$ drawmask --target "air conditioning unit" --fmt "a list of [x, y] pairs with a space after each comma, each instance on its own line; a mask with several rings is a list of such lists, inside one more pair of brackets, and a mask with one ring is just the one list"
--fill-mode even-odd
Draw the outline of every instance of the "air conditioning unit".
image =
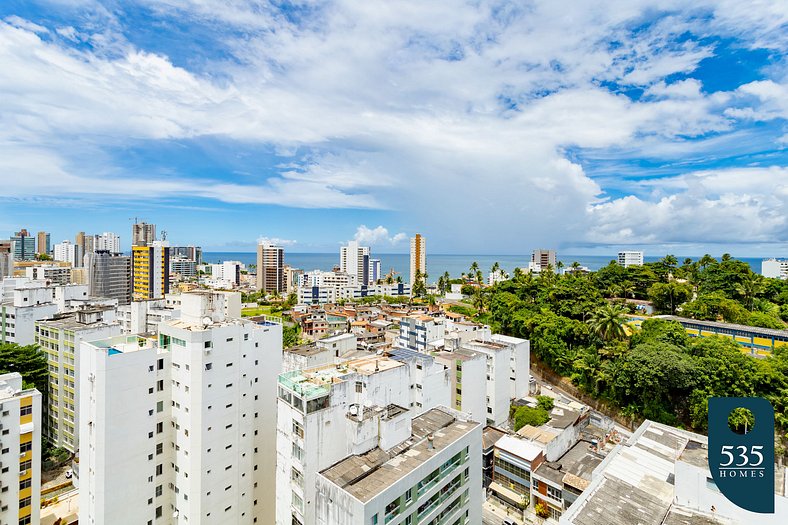
[[28, 471], [26, 470], [22, 470], [21, 472], [20, 470], [19, 476], [24, 476], [26, 475]]

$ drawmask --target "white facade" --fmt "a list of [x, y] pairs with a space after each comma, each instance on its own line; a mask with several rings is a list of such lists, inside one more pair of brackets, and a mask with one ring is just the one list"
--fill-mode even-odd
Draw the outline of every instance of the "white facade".
[[120, 335], [121, 328], [115, 317], [115, 309], [111, 307], [62, 315], [50, 320], [37, 321], [35, 341], [46, 354], [49, 373], [49, 394], [47, 400], [48, 408], [46, 425], [47, 437], [54, 446], [64, 448], [73, 453], [78, 451], [79, 413], [79, 370], [78, 353], [82, 341], [91, 341]]
[[762, 270], [761, 272], [764, 277], [771, 278], [788, 279], [788, 259], [766, 259], [762, 261]]
[[282, 326], [271, 322], [258, 323], [226, 317], [228, 295], [240, 306], [239, 294], [183, 293], [181, 320], [161, 323], [157, 338], [132, 335], [81, 344], [80, 445], [80, 524], [158, 523], [174, 524], [273, 523], [274, 516], [275, 416], [276, 376], [281, 366]]
[[240, 284], [240, 278], [241, 270], [244, 269], [244, 265], [239, 261], [225, 261], [220, 264], [210, 264], [211, 272], [211, 279], [219, 281], [224, 281], [229, 283], [233, 286], [236, 286]]
[[500, 282], [504, 282], [508, 279], [508, 275], [503, 269], [499, 269], [494, 272], [490, 272], [488, 275], [488, 285], [492, 286]]
[[53, 259], [57, 261], [61, 261], [70, 263], [74, 267], [81, 265], [79, 262], [80, 251], [77, 246], [68, 240], [65, 240], [60, 243], [54, 245], [53, 250]]
[[25, 268], [25, 276], [31, 280], [43, 280], [48, 281], [53, 284], [65, 285], [71, 282], [72, 268], [61, 266], [42, 265]]
[[379, 282], [377, 281], [382, 279], [381, 266], [381, 259], [370, 259], [369, 264], [369, 282], [372, 284]]
[[355, 276], [357, 284], [370, 284], [369, 275], [370, 255], [370, 251], [369, 247], [360, 247], [357, 241], [350, 241], [347, 246], [340, 247], [340, 271]]
[[400, 334], [396, 346], [416, 351], [422, 352], [426, 351], [429, 343], [439, 340], [444, 338], [445, 330], [444, 320], [440, 319], [436, 319], [425, 315], [413, 315], [415, 316], [405, 317], [400, 320]]
[[331, 286], [303, 286], [298, 288], [298, 300], [299, 304], [320, 304], [333, 303], [339, 300], [354, 301], [365, 297], [380, 296], [386, 296], [397, 297], [410, 296], [411, 286], [402, 283], [390, 284]]
[[0, 440], [0, 486], [3, 490], [0, 494], [0, 523], [6, 524], [35, 525], [40, 524], [41, 446], [41, 420], [42, 414], [41, 393], [34, 389], [23, 389], [22, 376], [17, 372], [0, 375], [0, 426], [2, 433]]
[[106, 250], [113, 254], [121, 253], [120, 242], [120, 237], [112, 232], [104, 232], [101, 234], [95, 236], [94, 247], [95, 251]]
[[279, 399], [278, 412], [276, 518], [277, 525], [316, 524], [316, 477], [318, 472], [349, 456], [368, 452], [376, 447], [388, 449], [405, 440], [410, 434], [409, 422], [416, 414], [435, 407], [424, 406], [418, 411], [410, 409], [411, 389], [416, 387], [408, 364], [390, 358], [378, 356], [350, 361], [309, 370], [285, 373], [279, 376]]
[[134, 301], [126, 305], [119, 306], [117, 314], [123, 333], [132, 334], [155, 332], [160, 322], [176, 319], [180, 318], [180, 308], [171, 306], [170, 296], [166, 299], [153, 299], [138, 301]]
[[379, 447], [363, 457], [353, 456], [321, 472], [317, 477], [316, 525], [414, 524], [418, 523], [431, 524], [474, 525], [482, 523], [481, 511], [482, 507], [481, 458], [482, 426], [446, 409], [436, 408], [414, 419], [403, 446], [394, 450]]
[[635, 266], [642, 266], [644, 261], [644, 255], [642, 251], [622, 251], [618, 253], [617, 260], [619, 265], [624, 267]]

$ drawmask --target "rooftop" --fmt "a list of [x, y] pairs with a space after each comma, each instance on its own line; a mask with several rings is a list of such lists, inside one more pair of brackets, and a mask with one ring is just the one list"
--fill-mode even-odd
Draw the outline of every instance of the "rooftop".
[[487, 426], [483, 428], [482, 442], [482, 446], [483, 450], [487, 450], [491, 448], [496, 444], [498, 440], [507, 435], [507, 432], [492, 426]]
[[507, 435], [498, 440], [494, 447], [530, 462], [536, 459], [543, 452], [541, 448], [528, 441], [511, 435]]
[[322, 366], [304, 370], [298, 370], [280, 374], [278, 380], [279, 384], [301, 395], [309, 397], [329, 393], [331, 385], [344, 382], [349, 374], [355, 374], [370, 375], [406, 365], [396, 360], [381, 356], [373, 356], [357, 359], [353, 359], [339, 364]]
[[[362, 502], [367, 502], [423, 464], [433, 458], [446, 448], [475, 429], [480, 424], [470, 421], [462, 421], [444, 409], [436, 408], [428, 411], [412, 420], [412, 433], [409, 439], [387, 451], [376, 448], [364, 454], [350, 456], [321, 472], [322, 476]], [[431, 446], [427, 436], [433, 437]]]
[[560, 486], [565, 483], [580, 490], [587, 488], [594, 470], [602, 461], [603, 457], [591, 450], [592, 445], [589, 441], [579, 441], [555, 462], [543, 462], [533, 473]]

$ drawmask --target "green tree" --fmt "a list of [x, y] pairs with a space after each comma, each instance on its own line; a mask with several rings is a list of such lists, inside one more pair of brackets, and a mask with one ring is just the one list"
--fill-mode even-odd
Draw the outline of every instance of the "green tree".
[[601, 307], [595, 311], [587, 322], [594, 333], [603, 340], [607, 341], [624, 338], [626, 334], [624, 327], [624, 322], [626, 321], [626, 317], [622, 309], [612, 304], [608, 304]]
[[554, 406], [554, 399], [549, 396], [540, 395], [536, 396], [537, 402], [537, 407], [542, 409], [548, 412], [552, 410]]
[[36, 388], [46, 398], [48, 391], [48, 367], [46, 354], [40, 351], [38, 345], [30, 345], [22, 346], [11, 343], [0, 343], [0, 374], [18, 372], [22, 377], [25, 388]]
[[751, 272], [745, 276], [737, 286], [736, 290], [742, 298], [745, 307], [752, 311], [753, 309], [755, 298], [764, 291], [765, 287], [763, 277], [757, 274]]
[[550, 415], [544, 408], [533, 408], [526, 406], [522, 406], [515, 409], [513, 418], [514, 422], [514, 430], [517, 431], [526, 425], [530, 425], [536, 427], [540, 426], [550, 420]]
[[692, 297], [692, 290], [688, 285], [674, 281], [664, 283], [656, 283], [651, 286], [648, 291], [649, 297], [657, 311], [661, 313], [668, 313], [675, 315], [678, 307]]

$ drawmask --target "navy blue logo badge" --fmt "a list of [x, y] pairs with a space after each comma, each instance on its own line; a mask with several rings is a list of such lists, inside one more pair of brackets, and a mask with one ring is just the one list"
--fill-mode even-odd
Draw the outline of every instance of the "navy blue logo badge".
[[721, 493], [733, 503], [742, 508], [757, 513], [774, 513], [775, 504], [774, 493], [774, 411], [770, 403], [765, 399], [756, 397], [738, 398], [725, 398], [713, 397], [708, 400], [708, 420], [709, 438], [708, 461], [712, 476]]

